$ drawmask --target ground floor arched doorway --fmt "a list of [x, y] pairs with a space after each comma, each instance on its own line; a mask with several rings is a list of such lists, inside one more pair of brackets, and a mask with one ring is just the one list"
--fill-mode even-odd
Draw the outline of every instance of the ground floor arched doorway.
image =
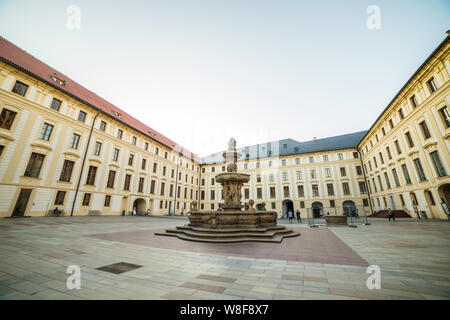
[[290, 200], [284, 200], [282, 204], [283, 212], [283, 216], [287, 218], [288, 216], [288, 212], [291, 211], [294, 213], [294, 206], [292, 201]]
[[450, 184], [447, 183], [442, 185], [438, 188], [438, 192], [440, 199], [440, 204], [446, 214], [449, 219], [450, 217]]
[[354, 202], [350, 200], [347, 200], [343, 202], [343, 210], [346, 216], [355, 216], [356, 214], [356, 206]]
[[323, 210], [323, 204], [320, 202], [313, 202], [311, 206], [312, 210], [312, 214], [313, 218], [320, 218], [321, 213]]
[[147, 209], [146, 201], [140, 197], [133, 202], [133, 209], [136, 208], [137, 215], [138, 214], [145, 214]]

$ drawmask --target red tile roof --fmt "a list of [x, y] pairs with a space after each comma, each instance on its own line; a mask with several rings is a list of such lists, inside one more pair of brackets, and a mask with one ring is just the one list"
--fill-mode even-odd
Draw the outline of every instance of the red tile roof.
[[[130, 115], [74, 81], [65, 75], [52, 68], [15, 45], [0, 36], [0, 59], [24, 71], [58, 89], [97, 109], [115, 119], [170, 148], [181, 153], [188, 158], [200, 162], [201, 158], [184, 148], [178, 145], [173, 141]], [[121, 114], [119, 119], [115, 113]], [[55, 81], [55, 77], [58, 80], [63, 81]]]

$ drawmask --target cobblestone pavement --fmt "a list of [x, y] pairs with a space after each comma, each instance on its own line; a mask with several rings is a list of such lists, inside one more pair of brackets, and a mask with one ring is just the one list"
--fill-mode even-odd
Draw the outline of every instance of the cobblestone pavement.
[[[241, 243], [225, 245], [220, 251], [216, 245], [192, 243], [169, 237], [156, 237], [152, 233], [163, 228], [186, 224], [186, 219], [178, 217], [72, 217], [16, 219], [0, 219], [0, 299], [187, 299], [191, 300], [214, 299], [450, 299], [450, 223], [446, 221], [421, 221], [410, 219], [390, 223], [386, 220], [368, 219], [372, 224], [368, 226], [359, 224], [357, 228], [340, 227], [326, 228], [310, 228], [305, 224], [289, 224], [303, 233], [300, 237], [285, 239], [281, 245], [267, 244], [270, 250], [264, 249], [264, 244]], [[368, 290], [366, 285], [368, 264], [381, 266], [381, 289]], [[81, 289], [67, 289], [66, 282], [68, 275], [66, 270], [71, 264], [81, 267]], [[127, 264], [112, 268], [112, 272], [97, 269], [122, 262]], [[339, 250], [338, 256], [333, 250]]]

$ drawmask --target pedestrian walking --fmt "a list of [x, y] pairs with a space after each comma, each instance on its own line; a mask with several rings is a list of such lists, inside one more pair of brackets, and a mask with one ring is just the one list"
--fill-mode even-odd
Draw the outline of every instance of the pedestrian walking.
[[393, 210], [390, 208], [389, 207], [389, 212], [388, 216], [389, 218], [389, 222], [392, 218], [394, 222], [395, 221], [396, 221], [395, 219]]
[[293, 215], [293, 214], [292, 210], [289, 210], [288, 215], [289, 224], [290, 223], [292, 223]]
[[296, 211], [297, 222], [300, 223], [302, 222], [299, 210]]
[[134, 216], [136, 216], [137, 211], [136, 213], [136, 207], [133, 207], [132, 214]]
[[358, 209], [355, 209], [355, 215], [358, 220], [359, 218], [359, 216]]

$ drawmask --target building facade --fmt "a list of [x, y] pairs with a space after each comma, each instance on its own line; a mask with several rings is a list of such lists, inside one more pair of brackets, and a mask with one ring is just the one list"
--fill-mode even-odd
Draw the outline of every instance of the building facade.
[[[44, 216], [57, 207], [67, 215], [113, 215], [128, 214], [135, 207], [138, 213], [163, 214], [182, 214], [188, 211], [191, 201], [198, 200], [200, 209], [217, 210], [222, 198], [221, 186], [215, 182], [215, 175], [225, 170], [221, 152], [202, 158], [187, 150], [4, 39], [0, 37], [0, 217], [21, 216]], [[303, 142], [288, 139], [239, 148], [238, 171], [252, 175], [249, 183], [244, 185], [242, 192], [244, 202], [254, 199], [257, 207], [277, 211], [281, 217], [289, 209], [300, 210], [302, 217], [318, 216], [321, 211], [337, 214], [356, 208], [369, 213], [390, 208], [407, 210], [414, 218], [422, 210], [430, 218], [447, 219], [449, 214], [446, 208], [450, 205], [450, 155], [449, 80], [450, 60], [448, 36], [408, 81], [368, 131]]]
[[412, 217], [419, 217], [421, 210], [430, 218], [447, 219], [449, 215], [450, 195], [450, 85], [449, 77], [450, 71], [450, 44], [448, 36], [429, 57], [407, 82], [378, 118], [361, 141], [358, 146], [362, 156], [372, 198], [372, 203], [375, 210], [380, 210], [389, 208], [406, 210]]

